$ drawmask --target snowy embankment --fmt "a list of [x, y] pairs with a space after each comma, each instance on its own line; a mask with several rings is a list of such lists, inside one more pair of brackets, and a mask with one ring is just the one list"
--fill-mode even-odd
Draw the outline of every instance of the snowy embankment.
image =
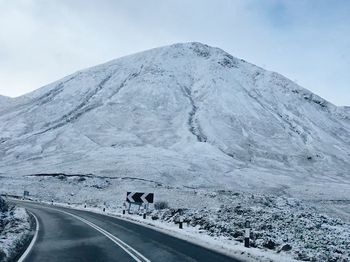
[[[191, 241], [228, 254], [253, 261], [350, 261], [350, 224], [339, 219], [318, 213], [316, 209], [297, 199], [276, 196], [231, 192], [233, 191], [223, 191], [216, 193], [209, 194], [205, 197], [216, 199], [220, 194], [220, 200], [223, 204], [217, 208], [198, 208], [178, 209], [170, 208], [149, 211], [146, 221], [136, 214], [121, 215], [121, 206], [107, 206], [105, 213], [152, 226], [172, 235]], [[251, 248], [247, 249], [243, 246], [244, 224], [247, 219], [251, 222]], [[72, 205], [70, 207], [102, 213], [102, 205], [93, 205], [85, 209], [82, 205]], [[184, 229], [179, 229], [177, 224], [181, 212], [184, 218]]]
[[31, 230], [33, 223], [31, 218], [24, 208], [17, 207], [7, 203], [0, 197], [0, 261], [16, 261], [22, 252], [26, 247], [32, 237], [32, 232]]
[[[229, 254], [237, 255], [244, 251], [244, 256], [249, 253], [259, 261], [264, 257], [266, 261], [281, 261], [280, 257], [299, 260], [320, 261], [349, 261], [350, 239], [349, 200], [345, 200], [338, 203], [334, 201], [303, 201], [280, 196], [275, 196], [262, 193], [251, 193], [238, 191], [178, 188], [147, 181], [85, 177], [66, 177], [61, 175], [56, 177], [46, 177], [11, 180], [5, 177], [1, 177], [0, 189], [11, 195], [21, 196], [24, 190], [30, 190], [32, 199], [49, 203], [61, 203], [66, 206], [70, 203], [71, 207], [84, 209], [84, 203], [92, 211], [101, 212], [104, 206], [108, 214], [115, 215], [121, 214], [122, 205], [127, 191], [154, 192], [156, 201], [167, 201], [171, 209], [152, 211], [147, 218], [146, 223], [170, 231], [175, 234], [189, 238], [199, 243], [204, 239], [212, 248], [215, 242], [216, 249], [223, 247]], [[244, 248], [242, 243], [243, 225], [246, 219], [250, 220], [252, 229], [252, 248], [248, 249]], [[179, 230], [178, 225], [174, 224], [179, 214], [179, 209], [184, 211], [185, 225], [184, 230]], [[127, 215], [129, 219], [145, 221], [138, 216]], [[187, 228], [186, 221], [191, 221]]]
[[232, 201], [230, 205], [223, 205], [217, 209], [190, 209], [182, 210], [174, 209], [156, 210], [151, 213], [152, 220], [159, 220], [167, 222], [177, 222], [181, 211], [184, 216], [184, 222], [198, 229], [198, 233], [203, 234], [222, 239], [243, 242], [244, 228], [245, 221], [249, 219], [252, 227], [251, 236], [251, 246], [256, 248], [274, 251], [276, 253], [284, 254], [297, 260], [308, 261], [350, 261], [350, 225], [338, 219], [331, 218], [325, 215], [318, 214], [314, 208], [308, 206], [297, 200], [283, 197], [260, 195], [242, 194], [227, 192], [227, 197]]

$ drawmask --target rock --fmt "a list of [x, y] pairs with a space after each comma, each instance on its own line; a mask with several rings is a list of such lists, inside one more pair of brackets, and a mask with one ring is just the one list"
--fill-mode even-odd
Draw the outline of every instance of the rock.
[[86, 180], [86, 178], [82, 177], [78, 177], [80, 178], [76, 181], [81, 182], [82, 182]]

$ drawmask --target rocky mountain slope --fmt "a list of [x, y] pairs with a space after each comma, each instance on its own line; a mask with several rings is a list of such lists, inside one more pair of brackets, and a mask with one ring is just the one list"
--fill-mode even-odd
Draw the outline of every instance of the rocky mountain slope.
[[279, 194], [317, 198], [347, 198], [350, 180], [350, 114], [348, 108], [335, 106], [277, 73], [268, 71], [236, 58], [220, 49], [197, 43], [185, 43], [158, 48], [114, 60], [104, 64], [77, 72], [31, 93], [14, 106], [0, 110], [0, 176], [14, 177], [45, 173], [88, 174], [95, 176], [129, 178], [154, 181], [168, 185], [266, 191]]

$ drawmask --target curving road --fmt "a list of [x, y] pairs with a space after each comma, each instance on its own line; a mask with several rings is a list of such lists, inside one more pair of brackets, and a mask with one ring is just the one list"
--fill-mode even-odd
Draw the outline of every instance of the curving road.
[[240, 261], [233, 258], [223, 255], [188, 242], [151, 229], [140, 225], [116, 218], [90, 212], [36, 204], [23, 202], [16, 203], [25, 207], [38, 218], [40, 228], [37, 239], [31, 251], [24, 261], [26, 262], [37, 261], [53, 262], [72, 261], [91, 261], [95, 262], [102, 261], [137, 261], [141, 262], [148, 261], [158, 261], [162, 262], [199, 261], [217, 262]]

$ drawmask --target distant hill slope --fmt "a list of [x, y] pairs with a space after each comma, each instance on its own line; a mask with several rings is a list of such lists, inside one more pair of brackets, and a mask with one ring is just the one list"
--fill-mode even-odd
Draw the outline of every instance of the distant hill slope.
[[7, 114], [5, 113], [20, 105], [30, 102], [31, 99], [25, 95], [19, 97], [13, 98], [5, 96], [0, 95], [0, 115]]
[[173, 185], [185, 185], [197, 187], [240, 188], [248, 190], [265, 190], [277, 193], [319, 195], [335, 192], [339, 195], [345, 194], [350, 182], [350, 122], [349, 111], [334, 105], [276, 73], [270, 72], [234, 57], [220, 49], [197, 43], [185, 43], [158, 48], [114, 60], [101, 65], [77, 72], [29, 94], [30, 99], [0, 114], [0, 173], [18, 175], [55, 172], [72, 173], [91, 173], [96, 175], [127, 176], [153, 180]]
[[9, 97], [0, 95], [0, 109], [6, 106], [7, 106], [7, 105], [11, 100], [11, 98]]

